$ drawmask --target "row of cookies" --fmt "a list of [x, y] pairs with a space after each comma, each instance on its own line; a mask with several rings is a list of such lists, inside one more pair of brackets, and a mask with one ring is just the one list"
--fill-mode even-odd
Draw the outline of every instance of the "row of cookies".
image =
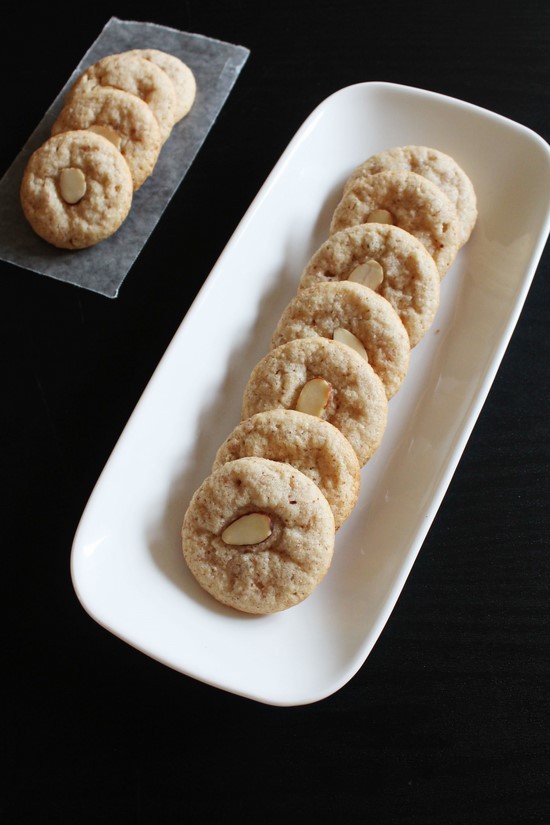
[[52, 126], [51, 135], [30, 157], [23, 176], [20, 195], [24, 214], [35, 232], [46, 241], [60, 248], [79, 249], [90, 246], [113, 234], [121, 225], [130, 211], [133, 195], [153, 172], [161, 150], [173, 128], [192, 108], [196, 94], [196, 82], [192, 70], [176, 56], [154, 49], [135, 49], [102, 58], [86, 69], [77, 79], [66, 96], [62, 110]]
[[[300, 277], [297, 292], [283, 312], [273, 334], [270, 351], [256, 364], [244, 390], [240, 422], [218, 450], [211, 474], [195, 494], [185, 514], [182, 531], [184, 559], [203, 588], [221, 602], [246, 612], [266, 613], [284, 609], [303, 600], [323, 578], [331, 563], [334, 533], [351, 513], [359, 493], [360, 471], [380, 445], [387, 424], [388, 404], [407, 374], [411, 350], [428, 331], [438, 308], [440, 283], [460, 245], [466, 242], [475, 222], [475, 196], [466, 176], [450, 157], [426, 147], [403, 147], [370, 159], [350, 176], [333, 216], [329, 237], [309, 260]], [[332, 513], [332, 526], [327, 523], [327, 502]], [[423, 159], [428, 176], [421, 175]]]

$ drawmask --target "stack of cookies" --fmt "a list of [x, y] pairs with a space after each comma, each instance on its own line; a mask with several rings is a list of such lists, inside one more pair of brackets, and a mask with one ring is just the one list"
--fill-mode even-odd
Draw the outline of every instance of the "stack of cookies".
[[175, 124], [188, 114], [195, 100], [196, 84], [192, 70], [177, 57], [156, 49], [137, 49], [104, 57], [89, 67], [75, 82], [66, 97], [62, 111], [52, 127], [51, 137], [34, 152], [26, 166], [20, 193], [23, 212], [35, 232], [46, 241], [60, 248], [79, 249], [91, 246], [111, 235], [119, 228], [129, 213], [133, 195], [152, 173], [162, 148]]
[[477, 219], [476, 197], [470, 180], [454, 159], [437, 150], [417, 145], [388, 149], [369, 158], [349, 176], [332, 217], [329, 237], [313, 255], [300, 276], [297, 292], [285, 309], [273, 333], [270, 351], [254, 367], [244, 390], [240, 422], [217, 451], [212, 471], [193, 496], [182, 523], [183, 556], [199, 584], [219, 602], [248, 613], [267, 614], [298, 604], [311, 594], [330, 568], [336, 532], [352, 511], [359, 495], [360, 473], [381, 442], [386, 426], [389, 403], [407, 375], [411, 350], [431, 327], [439, 303], [440, 283], [459, 250], [467, 241]]

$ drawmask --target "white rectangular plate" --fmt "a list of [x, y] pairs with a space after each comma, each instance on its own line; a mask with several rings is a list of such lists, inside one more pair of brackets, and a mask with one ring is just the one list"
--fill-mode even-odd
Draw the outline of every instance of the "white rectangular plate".
[[[547, 143], [527, 128], [469, 104], [426, 91], [374, 81], [344, 88], [319, 105], [296, 134], [247, 212], [192, 305], [134, 411], [93, 492], [74, 539], [71, 562], [74, 587], [83, 606], [98, 623], [144, 653], [189, 676], [231, 692], [273, 705], [300, 705], [320, 700], [343, 686], [363, 664], [390, 615], [442, 499], [493, 380], [521, 310], [549, 231], [550, 152]], [[431, 330], [413, 351], [408, 376], [390, 404], [388, 425], [381, 446], [362, 472], [361, 494], [354, 512], [337, 534], [334, 561], [324, 581], [303, 604], [266, 618], [243, 615], [219, 605], [199, 588], [182, 561], [179, 530], [190, 497], [209, 472], [216, 450], [238, 421], [242, 394], [252, 368], [268, 350], [270, 337], [283, 309], [295, 293], [303, 266], [327, 236], [329, 221], [348, 173], [372, 153], [405, 143], [433, 146], [454, 157], [471, 177], [478, 195], [479, 219], [473, 234], [442, 283], [441, 305]]]

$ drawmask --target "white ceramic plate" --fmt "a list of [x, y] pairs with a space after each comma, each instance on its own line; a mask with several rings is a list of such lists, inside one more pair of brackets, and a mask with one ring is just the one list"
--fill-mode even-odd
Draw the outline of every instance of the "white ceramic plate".
[[[341, 89], [318, 106], [294, 137], [244, 217], [187, 314], [137, 406], [99, 480], [82, 517], [72, 548], [72, 578], [80, 603], [98, 623], [144, 653], [189, 676], [231, 692], [273, 705], [300, 705], [320, 700], [343, 686], [360, 669], [390, 615], [445, 492], [493, 380], [521, 310], [549, 231], [550, 153], [548, 145], [532, 131], [492, 113], [451, 98], [408, 87], [372, 81]], [[219, 605], [199, 588], [183, 563], [180, 547], [180, 525], [190, 497], [209, 472], [216, 450], [238, 421], [242, 392], [254, 365], [267, 352], [270, 336], [284, 307], [295, 293], [302, 268], [327, 235], [330, 217], [349, 171], [371, 154], [393, 145], [426, 144], [452, 155], [471, 176], [478, 196], [479, 218], [474, 234], [443, 281], [441, 305], [431, 331], [413, 351], [409, 373], [390, 405], [388, 426], [379, 450], [362, 471], [362, 490], [356, 509], [337, 535], [334, 561], [324, 581], [305, 602], [287, 611], [263, 618], [243, 615]]]

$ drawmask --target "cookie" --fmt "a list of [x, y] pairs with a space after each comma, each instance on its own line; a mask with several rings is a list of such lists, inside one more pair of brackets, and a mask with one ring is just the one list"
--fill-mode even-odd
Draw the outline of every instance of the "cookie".
[[238, 424], [217, 451], [213, 467], [214, 471], [228, 461], [247, 456], [257, 456], [290, 464], [314, 481], [328, 501], [333, 513], [337, 530], [353, 510], [358, 497], [360, 485], [360, 467], [356, 454], [348, 441], [336, 427], [320, 418], [293, 410], [277, 409], [258, 413]]
[[345, 185], [344, 191], [348, 190], [358, 178], [383, 171], [398, 170], [414, 172], [423, 176], [442, 189], [454, 205], [457, 211], [459, 223], [458, 247], [463, 246], [469, 238], [477, 219], [477, 200], [472, 182], [460, 165], [450, 156], [436, 149], [424, 146], [411, 145], [400, 147], [396, 147], [374, 154], [354, 170]]
[[257, 457], [244, 457], [226, 463], [206, 478], [194, 495], [185, 514], [182, 527], [182, 545], [184, 557], [190, 570], [202, 588], [223, 604], [247, 613], [266, 614], [287, 609], [300, 603], [313, 592], [327, 573], [333, 556], [335, 531], [332, 511], [326, 499], [313, 481], [290, 465]]
[[331, 234], [353, 225], [371, 222], [394, 224], [409, 232], [420, 240], [434, 259], [441, 279], [453, 262], [458, 250], [459, 224], [456, 208], [440, 188], [426, 178], [413, 172], [403, 171], [387, 171], [357, 178], [343, 195], [333, 214], [330, 229]]
[[20, 193], [21, 203], [25, 216], [37, 234], [56, 247], [74, 249], [89, 247], [114, 233], [125, 220], [132, 204], [133, 184], [129, 168], [122, 155], [109, 140], [87, 129], [61, 133], [48, 139], [30, 157], [23, 176]]
[[348, 346], [319, 336], [295, 339], [273, 349], [257, 363], [251, 373], [243, 394], [241, 419], [246, 419], [259, 412], [274, 409], [298, 410], [318, 417], [334, 425], [350, 442], [362, 467], [366, 463], [379, 445], [386, 427], [388, 403], [383, 383], [366, 360]]
[[196, 82], [194, 74], [187, 64], [173, 55], [156, 49], [136, 49], [125, 53], [149, 60], [163, 70], [168, 75], [174, 86], [176, 94], [175, 123], [179, 121], [188, 114], [192, 107], [196, 96]]
[[335, 283], [323, 283], [299, 290], [284, 311], [273, 333], [271, 344], [276, 347], [291, 340], [317, 336], [337, 340], [356, 349], [369, 364], [383, 382], [388, 400], [396, 393], [405, 377], [409, 367], [410, 347], [408, 335], [399, 317], [389, 302], [369, 287], [349, 281], [340, 281]]
[[98, 87], [88, 94], [75, 94], [67, 101], [52, 128], [52, 135], [72, 130], [91, 129], [109, 138], [120, 151], [128, 164], [132, 177], [134, 190], [138, 189], [151, 174], [155, 166], [161, 147], [161, 137], [158, 123], [152, 111], [146, 103], [135, 95], [117, 89], [105, 87]]
[[340, 231], [329, 237], [313, 255], [302, 272], [299, 285], [301, 290], [321, 283], [331, 283], [349, 280], [363, 284], [373, 289], [390, 303], [400, 318], [408, 334], [411, 348], [415, 346], [430, 328], [439, 305], [440, 287], [439, 273], [433, 259], [421, 242], [411, 234], [396, 226], [389, 224], [368, 223], [356, 225]]
[[126, 53], [107, 55], [90, 66], [78, 79], [69, 92], [68, 100], [77, 95], [88, 94], [94, 91], [98, 86], [118, 89], [135, 95], [143, 100], [151, 109], [158, 123], [162, 142], [166, 141], [175, 122], [175, 114], [177, 106], [175, 88], [167, 73], [149, 60]]

